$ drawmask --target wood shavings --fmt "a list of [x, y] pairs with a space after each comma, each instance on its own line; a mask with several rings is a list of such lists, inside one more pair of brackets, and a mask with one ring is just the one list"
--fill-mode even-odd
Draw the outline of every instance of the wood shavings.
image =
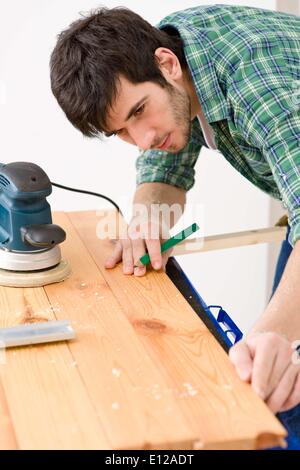
[[183, 385], [186, 389], [187, 391], [181, 394], [181, 396], [194, 396], [198, 394], [198, 391], [189, 383], [184, 383]]
[[113, 368], [112, 370], [112, 374], [116, 377], [119, 378], [121, 374], [121, 370], [117, 368]]

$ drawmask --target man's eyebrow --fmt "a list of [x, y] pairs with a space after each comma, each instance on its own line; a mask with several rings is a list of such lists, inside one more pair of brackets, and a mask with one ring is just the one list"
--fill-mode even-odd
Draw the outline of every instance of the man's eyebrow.
[[[145, 95], [142, 99], [139, 100], [136, 104], [132, 106], [125, 119], [125, 122], [129, 120], [136, 111], [141, 105], [143, 102], [149, 98], [149, 95]], [[117, 133], [118, 131], [117, 130], [113, 131], [105, 132], [106, 136], [109, 137]]]
[[148, 95], [146, 95], [135, 104], [130, 110], [125, 119], [125, 121], [128, 121], [131, 117], [141, 105], [147, 98], [148, 100]]

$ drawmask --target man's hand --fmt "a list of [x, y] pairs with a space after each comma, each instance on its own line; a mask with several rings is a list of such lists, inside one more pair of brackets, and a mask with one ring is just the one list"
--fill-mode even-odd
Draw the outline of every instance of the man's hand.
[[[140, 264], [139, 259], [148, 251], [152, 267], [157, 270], [161, 269], [165, 270], [165, 267], [172, 250], [168, 250], [161, 254], [161, 243], [170, 238], [169, 230], [177, 223], [184, 211], [186, 198], [186, 191], [182, 188], [164, 183], [156, 182], [147, 182], [137, 186], [133, 201], [132, 214], [132, 218], [127, 229], [119, 238], [111, 254], [105, 261], [105, 267], [109, 269], [115, 267], [118, 262], [123, 261], [123, 270], [124, 274], [133, 274], [139, 276], [146, 274], [146, 267]], [[139, 234], [135, 233], [138, 227]], [[134, 268], [135, 265], [140, 267]]]
[[237, 372], [241, 379], [250, 383], [255, 391], [266, 403], [274, 413], [285, 411], [297, 405], [300, 401], [300, 360], [295, 360], [297, 354], [289, 341], [279, 334], [272, 332], [265, 332], [261, 333], [254, 333], [244, 340], [239, 342], [230, 349], [229, 356], [236, 369]]
[[156, 270], [165, 269], [165, 267], [172, 250], [168, 250], [162, 254], [161, 251], [161, 243], [170, 237], [167, 234], [168, 230], [159, 223], [154, 221], [136, 224], [136, 220], [134, 218], [129, 225], [126, 232], [122, 236], [116, 243], [113, 251], [110, 256], [106, 259], [105, 266], [107, 269], [114, 268], [118, 262], [123, 261], [123, 274], [133, 274], [137, 276], [143, 276], [146, 272], [146, 266], [141, 265], [139, 260], [148, 250], [152, 267]]

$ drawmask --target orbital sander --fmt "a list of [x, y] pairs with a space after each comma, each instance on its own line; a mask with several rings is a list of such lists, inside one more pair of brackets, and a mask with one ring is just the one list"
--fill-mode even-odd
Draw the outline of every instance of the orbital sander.
[[47, 175], [38, 165], [27, 162], [16, 162], [5, 164], [0, 164], [0, 285], [19, 287], [41, 286], [66, 279], [71, 272], [67, 262], [62, 259], [59, 244], [65, 240], [67, 234], [61, 227], [52, 223], [52, 219], [50, 206], [46, 199], [52, 192], [52, 185]]

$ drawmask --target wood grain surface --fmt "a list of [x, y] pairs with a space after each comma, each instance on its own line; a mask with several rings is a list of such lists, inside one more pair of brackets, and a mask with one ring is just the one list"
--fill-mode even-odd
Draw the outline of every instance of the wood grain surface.
[[112, 248], [112, 241], [97, 238], [98, 214], [92, 212], [56, 213], [53, 220], [67, 231], [67, 240], [62, 246], [63, 258], [70, 263], [72, 274], [66, 281], [41, 288], [24, 288], [0, 287], [0, 327], [54, 319], [70, 319], [78, 337], [74, 341], [14, 348], [0, 352], [0, 448], [13, 449], [253, 449], [282, 444], [286, 431], [265, 405], [252, 391], [250, 386], [241, 382], [236, 375], [226, 354], [165, 273], [149, 271], [145, 277], [124, 276], [121, 264], [108, 271], [103, 266], [106, 257]]

